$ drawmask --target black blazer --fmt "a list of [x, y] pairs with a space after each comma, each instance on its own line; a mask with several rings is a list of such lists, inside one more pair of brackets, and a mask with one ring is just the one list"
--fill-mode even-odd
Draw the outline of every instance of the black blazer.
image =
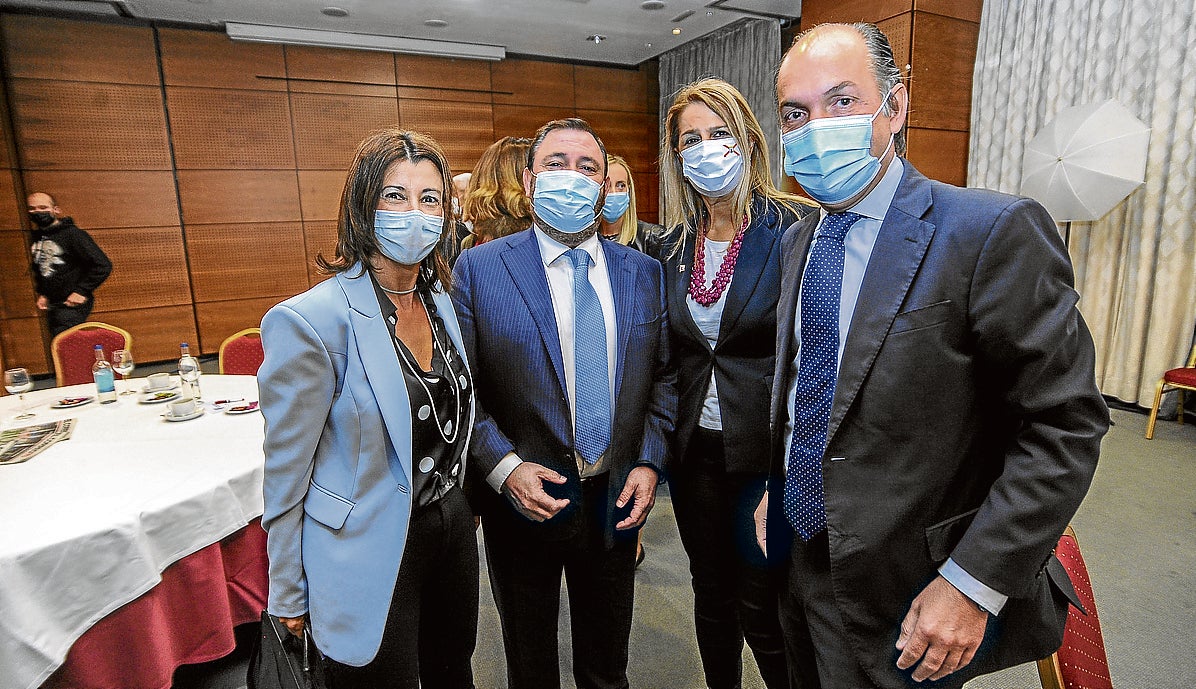
[[[727, 471], [766, 473], [769, 467], [769, 425], [770, 384], [775, 363], [776, 309], [780, 286], [780, 237], [787, 228], [812, 209], [803, 205], [790, 210], [756, 195], [752, 202], [752, 221], [744, 235], [734, 273], [727, 294], [717, 343], [713, 350], [691, 316], [686, 299], [694, 261], [696, 236], [691, 222], [673, 229], [661, 247], [671, 332], [672, 361], [677, 368], [679, 400], [677, 426], [673, 444], [673, 462], [680, 464], [698, 423], [713, 370], [718, 391]], [[681, 251], [671, 251], [682, 232], [686, 233]]]

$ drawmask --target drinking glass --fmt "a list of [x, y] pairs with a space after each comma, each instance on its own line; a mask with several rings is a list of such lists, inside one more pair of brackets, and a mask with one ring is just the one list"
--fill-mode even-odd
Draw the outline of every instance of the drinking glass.
[[126, 390], [121, 395], [130, 395], [135, 393], [128, 382], [129, 376], [135, 368], [135, 364], [131, 350], [121, 349], [113, 353], [112, 363], [115, 371], [121, 374], [122, 378], [126, 384]]
[[24, 393], [32, 389], [33, 382], [25, 368], [14, 368], [5, 371], [4, 375], [5, 379], [5, 388], [11, 394], [18, 394], [21, 407], [21, 414], [15, 417], [16, 420], [23, 420], [37, 416], [33, 412], [29, 412], [26, 407], [24, 397]]

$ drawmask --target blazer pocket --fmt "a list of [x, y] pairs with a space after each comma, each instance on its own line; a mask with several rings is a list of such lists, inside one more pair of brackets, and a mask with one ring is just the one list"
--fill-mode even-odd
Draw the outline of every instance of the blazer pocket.
[[902, 312], [897, 314], [890, 329], [890, 334], [894, 334], [933, 326], [947, 321], [951, 311], [952, 303], [949, 299]]
[[926, 528], [925, 535], [929, 557], [931, 561], [937, 563], [945, 561], [971, 524], [974, 517], [978, 512], [980, 508], [975, 508]]
[[1048, 559], [1043, 570], [1052, 586], [1066, 597], [1069, 603], [1086, 616], [1088, 612], [1084, 607], [1078, 595], [1074, 590], [1074, 586], [1066, 569], [1053, 553]]
[[334, 530], [338, 530], [343, 527], [349, 514], [356, 504], [323, 488], [313, 481], [310, 485], [304, 504], [304, 510], [306, 514], [316, 521]]

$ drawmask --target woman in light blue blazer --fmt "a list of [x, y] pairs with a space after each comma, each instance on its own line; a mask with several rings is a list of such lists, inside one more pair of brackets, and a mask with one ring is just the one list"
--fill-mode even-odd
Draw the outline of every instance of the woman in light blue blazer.
[[472, 687], [471, 658], [475, 643], [478, 612], [478, 556], [472, 515], [460, 488], [473, 414], [473, 385], [448, 291], [451, 275], [447, 263], [454, 245], [450, 168], [438, 144], [424, 134], [389, 128], [369, 136], [360, 144], [342, 193], [335, 257], [316, 261], [332, 278], [270, 309], [261, 323], [265, 357], [259, 373], [261, 407], [266, 423], [263, 527], [267, 530], [270, 573], [269, 611], [298, 636], [308, 624], [332, 687]]

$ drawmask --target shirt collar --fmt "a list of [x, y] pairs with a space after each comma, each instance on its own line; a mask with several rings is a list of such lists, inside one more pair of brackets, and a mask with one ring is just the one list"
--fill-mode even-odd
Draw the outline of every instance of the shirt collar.
[[[563, 255], [572, 249], [571, 248], [551, 238], [537, 226], [533, 225], [536, 238], [543, 263], [546, 267], [551, 265]], [[590, 255], [591, 265], [597, 265], [599, 252], [602, 251], [598, 237], [598, 233], [594, 233], [575, 248], [583, 248]]]
[[[883, 221], [891, 204], [902, 176], [904, 167], [902, 159], [895, 155], [878, 184], [862, 199], [848, 210], [867, 218]], [[826, 210], [822, 208], [820, 219], [824, 219], [827, 214]]]

